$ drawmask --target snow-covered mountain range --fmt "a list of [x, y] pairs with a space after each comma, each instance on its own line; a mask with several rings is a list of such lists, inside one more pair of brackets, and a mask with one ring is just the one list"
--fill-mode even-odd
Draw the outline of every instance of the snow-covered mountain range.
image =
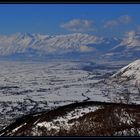
[[119, 58], [124, 59], [131, 59], [140, 58], [140, 34], [133, 31], [129, 31], [131, 32], [128, 32], [126, 36], [121, 40], [121, 42], [108, 51], [105, 55], [107, 57], [118, 59], [118, 58], [121, 59]]
[[35, 34], [31, 34], [27, 33], [21, 34], [23, 33], [19, 33], [9, 36], [1, 36], [0, 39], [0, 55], [4, 55], [2, 56], [9, 55], [18, 53], [21, 54], [26, 53], [33, 54], [35, 53], [40, 54], [48, 54], [69, 52], [73, 51], [84, 52], [88, 52], [93, 51], [92, 48], [91, 48], [86, 45], [95, 44], [99, 44], [103, 42], [103, 39], [98, 37], [89, 35], [87, 34], [78, 34], [60, 35], [54, 36]]
[[135, 59], [140, 57], [140, 44], [139, 46], [140, 39], [139, 35], [133, 35], [133, 37], [128, 37], [123, 39], [115, 38], [117, 37], [108, 38], [87, 34], [78, 33], [63, 35], [56, 35], [54, 36], [37, 34], [23, 33], [17, 33], [12, 35], [6, 36], [0, 36], [0, 57], [3, 58], [34, 58], [44, 58], [49, 57], [54, 58], [58, 56], [63, 56], [63, 58], [71, 57], [75, 57], [76, 55], [77, 59], [79, 56], [88, 54], [90, 56], [94, 58], [96, 58], [97, 55], [106, 58], [111, 58], [115, 56], [117, 58], [131, 58]]

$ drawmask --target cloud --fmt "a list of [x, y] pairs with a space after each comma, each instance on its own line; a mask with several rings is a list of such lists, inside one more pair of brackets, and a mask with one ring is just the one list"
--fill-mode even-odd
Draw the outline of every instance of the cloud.
[[111, 21], [107, 21], [104, 25], [104, 29], [105, 28], [111, 27], [110, 28], [118, 25], [118, 22], [115, 20], [109, 20]]
[[123, 24], [127, 24], [132, 22], [132, 17], [131, 17], [127, 15], [122, 15], [124, 16], [121, 16], [116, 19], [107, 21], [106, 23], [105, 21], [104, 28], [110, 28]]
[[66, 29], [70, 31], [77, 32], [81, 32], [92, 31], [96, 30], [93, 28], [93, 21], [92, 20], [82, 19], [74, 19], [72, 20], [71, 20], [67, 22], [60, 25], [60, 27]]
[[127, 15], [122, 15], [124, 16], [120, 16], [118, 19], [118, 22], [125, 24], [133, 22], [132, 21], [132, 17], [131, 17]]
[[129, 44], [135, 39], [137, 32], [135, 30], [132, 30], [125, 32], [123, 40], [123, 44]]
[[131, 30], [125, 33], [126, 38], [127, 37], [130, 38], [134, 38], [136, 34], [136, 31], [135, 30]]

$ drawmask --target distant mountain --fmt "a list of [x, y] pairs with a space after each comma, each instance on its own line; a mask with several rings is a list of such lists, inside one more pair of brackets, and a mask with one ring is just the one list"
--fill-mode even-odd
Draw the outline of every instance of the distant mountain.
[[99, 55], [105, 52], [110, 49], [114, 46], [118, 44], [120, 40], [116, 38], [107, 39], [109, 38], [98, 37], [93, 35], [77, 33], [65, 35], [59, 35], [53, 36], [36, 34], [22, 33], [18, 33], [13, 35], [7, 36], [0, 36], [0, 57], [3, 58], [18, 58], [22, 59], [35, 58], [52, 58], [56, 58], [60, 57], [64, 58], [79, 57], [83, 56], [84, 57], [87, 55], [94, 57], [94, 54]]
[[111, 60], [132, 60], [139, 59], [140, 57], [140, 36], [139, 34], [129, 35], [127, 37], [120, 39], [115, 37], [109, 38], [87, 34], [81, 33], [77, 33], [62, 35], [56, 35], [54, 36], [37, 34], [23, 33], [18, 33], [8, 36], [0, 36], [0, 59], [7, 59], [30, 60], [28, 59], [35, 60], [43, 60], [56, 58], [69, 59], [73, 59], [77, 58], [82, 59], [97, 59], [106, 60], [104, 59]]
[[140, 34], [138, 33], [133, 32], [135, 31], [131, 31], [129, 32], [128, 32], [126, 37], [122, 39], [122, 41], [118, 44], [109, 50], [105, 55], [106, 58], [121, 59], [126, 60], [124, 59], [129, 59], [134, 60], [140, 58]]

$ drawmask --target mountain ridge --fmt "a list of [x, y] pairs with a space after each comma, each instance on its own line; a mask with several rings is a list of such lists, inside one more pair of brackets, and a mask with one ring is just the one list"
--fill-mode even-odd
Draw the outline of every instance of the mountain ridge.
[[79, 54], [77, 56], [82, 54], [86, 54], [86, 53], [91, 55], [97, 53], [98, 55], [103, 52], [104, 52], [108, 51], [106, 50], [112, 48], [112, 44], [113, 42], [113, 46], [119, 42], [121, 40], [119, 40], [115, 38], [110, 39], [87, 34], [78, 33], [63, 35], [56, 35], [54, 36], [37, 34], [23, 33], [18, 33], [8, 36], [0, 36], [0, 56], [3, 57], [11, 57], [14, 55], [18, 57], [18, 56], [22, 56], [22, 55], [30, 58], [31, 57], [38, 57], [45, 56], [45, 57], [50, 55], [54, 57], [53, 55], [63, 55], [73, 53]]

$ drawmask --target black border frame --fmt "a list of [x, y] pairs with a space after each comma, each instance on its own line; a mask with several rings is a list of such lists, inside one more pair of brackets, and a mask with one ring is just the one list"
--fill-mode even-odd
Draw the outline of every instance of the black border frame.
[[[13, 0], [14, 1], [10, 0], [0, 0], [0, 4], [140, 4], [140, 1], [135, 0], [131, 1], [127, 0], [128, 1], [121, 0], [123, 1], [115, 0], [110, 1], [112, 0], [80, 0], [82, 1], [78, 0], [45, 0], [47, 1], [43, 0], [21, 0], [17, 1]], [[50, 139], [122, 139], [120, 138], [125, 139], [140, 139], [140, 137], [132, 136], [133, 137], [123, 136], [113, 136], [115, 137], [109, 136], [104, 136], [106, 137], [100, 136], [71, 136], [65, 137], [67, 136], [59, 136], [61, 137], [54, 136], [50, 137], [50, 136], [43, 137], [45, 136], [32, 136], [34, 137], [29, 136], [25, 137], [20, 136], [4, 137], [0, 136], [0, 139], [9, 139], [13, 140], [22, 139], [36, 139], [34, 140], [40, 139], [44, 139], [42, 140], [47, 139], [47, 140]]]

